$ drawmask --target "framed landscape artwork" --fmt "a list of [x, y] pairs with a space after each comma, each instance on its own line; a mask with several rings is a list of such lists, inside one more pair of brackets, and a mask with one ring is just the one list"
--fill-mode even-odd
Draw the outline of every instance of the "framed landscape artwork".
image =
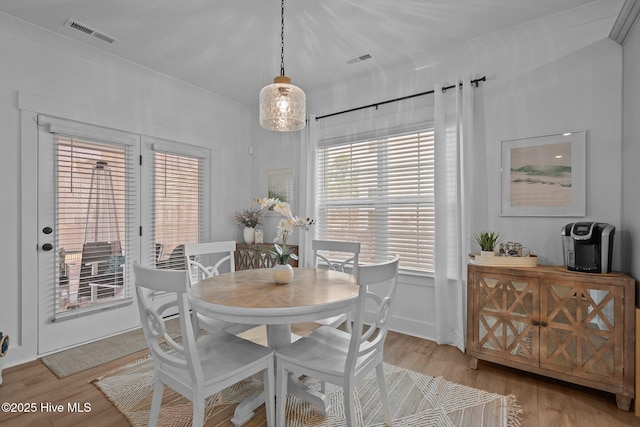
[[584, 216], [586, 195], [585, 180], [585, 147], [586, 143], [585, 130], [552, 135], [502, 141], [501, 182], [501, 216]]
[[265, 172], [266, 193], [268, 198], [277, 198], [284, 202], [286, 202], [293, 206], [294, 196], [293, 173], [292, 169], [289, 168], [285, 169], [269, 170]]

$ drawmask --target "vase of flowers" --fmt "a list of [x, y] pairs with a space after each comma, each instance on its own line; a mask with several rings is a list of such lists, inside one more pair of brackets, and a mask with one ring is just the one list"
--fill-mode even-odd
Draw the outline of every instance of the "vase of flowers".
[[0, 385], [1, 385], [3, 381], [2, 377], [3, 359], [8, 350], [9, 344], [9, 339], [8, 335], [7, 335], [2, 332], [0, 332]]
[[282, 217], [278, 224], [277, 231], [277, 235], [274, 241], [274, 250], [269, 251], [277, 262], [272, 271], [272, 277], [277, 284], [284, 284], [288, 283], [292, 280], [294, 273], [292, 266], [288, 264], [289, 258], [296, 260], [299, 259], [291, 247], [287, 247], [287, 240], [290, 234], [294, 232], [297, 227], [307, 231], [309, 226], [315, 224], [315, 220], [308, 218], [301, 218], [293, 215], [289, 204], [273, 198], [256, 199], [262, 209], [267, 209], [280, 213]]
[[255, 237], [255, 227], [260, 223], [261, 215], [261, 209], [250, 208], [242, 211], [235, 212], [234, 216], [237, 223], [244, 226], [243, 235], [244, 241], [249, 244], [254, 243]]

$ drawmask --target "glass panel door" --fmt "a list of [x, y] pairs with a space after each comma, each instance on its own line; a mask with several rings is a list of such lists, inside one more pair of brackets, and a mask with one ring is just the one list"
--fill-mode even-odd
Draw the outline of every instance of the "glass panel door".
[[489, 273], [477, 273], [477, 291], [475, 304], [479, 311], [478, 322], [473, 326], [478, 329], [474, 332], [476, 346], [475, 351], [491, 354], [536, 366], [537, 362], [538, 342], [538, 332], [536, 327], [532, 325], [532, 320], [537, 318], [539, 292], [537, 279], [525, 278]]
[[618, 323], [622, 321], [622, 287], [599, 287], [598, 285], [567, 281], [547, 283], [541, 296], [541, 326], [540, 330], [541, 342], [540, 366], [560, 372], [566, 372], [603, 382], [618, 384], [622, 382], [623, 350], [617, 343], [623, 343], [622, 329]]
[[115, 131], [109, 132], [102, 128], [54, 119], [41, 116], [39, 120], [38, 147], [38, 288], [39, 326], [38, 353], [42, 354], [100, 338], [134, 327], [140, 323], [131, 294], [132, 278], [131, 263], [139, 257], [139, 242], [137, 237], [139, 204], [137, 199], [139, 180], [139, 167], [134, 160], [139, 152], [139, 137]]
[[197, 243], [202, 240], [203, 222], [204, 179], [203, 174], [204, 160], [196, 157], [157, 151], [153, 153], [154, 158], [153, 219], [155, 262], [156, 268], [177, 269], [185, 269], [184, 252], [184, 244], [189, 243]]

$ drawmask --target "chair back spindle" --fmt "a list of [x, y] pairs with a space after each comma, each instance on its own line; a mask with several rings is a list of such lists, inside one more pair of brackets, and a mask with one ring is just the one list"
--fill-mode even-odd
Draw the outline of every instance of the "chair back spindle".
[[[236, 241], [221, 241], [219, 242], [213, 242], [190, 244], [185, 244], [185, 268], [190, 272], [189, 279], [190, 286], [194, 285], [201, 280], [220, 274], [221, 266], [228, 262], [228, 268], [230, 272], [235, 272], [235, 266], [234, 253], [236, 249]], [[213, 258], [216, 254], [223, 256], [214, 263], [206, 263], [204, 258], [209, 257]]]
[[[358, 279], [358, 269], [360, 248], [361, 246], [359, 242], [345, 241], [313, 240], [312, 243], [313, 256], [315, 268], [325, 268], [337, 271], [346, 272], [350, 271]], [[351, 325], [350, 314], [346, 313], [325, 319], [322, 319], [316, 322], [327, 326], [336, 327], [345, 324], [347, 332], [351, 330]]]
[[[160, 366], [167, 365], [188, 370], [194, 382], [198, 374], [202, 376], [199, 358], [190, 349], [190, 343], [195, 343], [189, 310], [189, 306], [186, 295], [187, 273], [183, 270], [160, 270], [144, 267], [139, 264], [134, 264], [134, 272], [136, 280], [136, 291], [143, 332], [148, 343], [152, 357], [156, 360]], [[177, 305], [181, 323], [182, 345], [171, 338], [166, 329], [163, 313]], [[144, 289], [157, 292], [170, 292], [176, 294], [176, 300], [169, 301], [157, 309], [153, 309], [148, 303], [144, 295]]]
[[[384, 263], [374, 265], [360, 266], [358, 274], [358, 283], [360, 287], [353, 320], [354, 324], [352, 334], [354, 335], [351, 341], [347, 362], [348, 366], [355, 367], [357, 360], [374, 351], [382, 353], [384, 344], [388, 331], [393, 302], [395, 298], [399, 261], [399, 257], [397, 256], [391, 260]], [[386, 294], [383, 298], [370, 290], [369, 286], [382, 283], [389, 284], [385, 288]], [[374, 310], [374, 317], [365, 319], [367, 307]]]
[[[345, 272], [351, 270], [353, 275], [357, 277], [357, 269], [361, 243], [350, 241], [342, 241], [312, 240], [312, 249], [314, 253], [314, 258], [315, 268], [328, 268], [337, 271]], [[334, 256], [347, 256], [347, 258], [338, 260], [329, 258], [333, 255]]]

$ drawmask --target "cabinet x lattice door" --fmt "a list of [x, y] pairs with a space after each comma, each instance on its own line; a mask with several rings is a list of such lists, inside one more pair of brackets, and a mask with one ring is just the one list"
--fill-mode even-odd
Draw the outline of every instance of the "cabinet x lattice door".
[[622, 328], [616, 324], [623, 319], [622, 288], [600, 287], [596, 285], [570, 281], [555, 281], [546, 283], [542, 288], [540, 310], [546, 327], [540, 328], [540, 366], [557, 372], [569, 372], [599, 381], [614, 384], [621, 384], [623, 377], [623, 350], [619, 344], [623, 342]]
[[484, 275], [479, 278], [475, 304], [479, 309], [479, 321], [475, 323], [474, 338], [475, 351], [497, 355], [516, 361], [538, 366], [538, 349], [539, 337], [535, 321], [538, 317], [538, 310], [539, 288], [537, 279], [524, 278], [516, 280], [512, 277], [496, 274]]

